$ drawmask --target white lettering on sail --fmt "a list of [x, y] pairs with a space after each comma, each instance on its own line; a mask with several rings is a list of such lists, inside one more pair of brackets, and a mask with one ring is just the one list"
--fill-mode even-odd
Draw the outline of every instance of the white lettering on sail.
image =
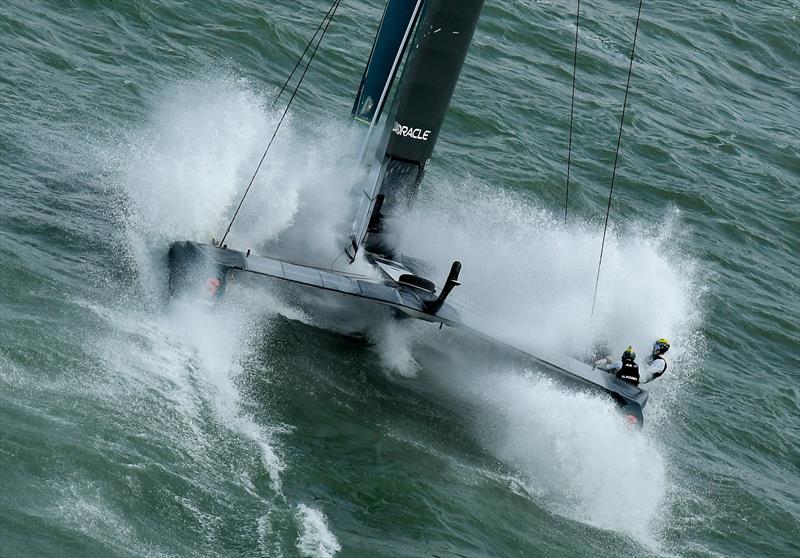
[[420, 128], [414, 128], [395, 122], [392, 132], [400, 136], [425, 141], [427, 141], [431, 131], [429, 130], [424, 130]]

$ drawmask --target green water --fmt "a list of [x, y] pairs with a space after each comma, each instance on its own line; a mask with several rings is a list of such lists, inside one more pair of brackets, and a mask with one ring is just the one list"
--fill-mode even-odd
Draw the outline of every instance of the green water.
[[[280, 115], [270, 103], [327, 8], [325, 1], [125, 2], [9, 0], [0, 11], [0, 556], [795, 556], [800, 554], [799, 242], [800, 238], [800, 5], [795, 1], [645, 2], [595, 317], [588, 318], [637, 2], [582, 2], [569, 223], [563, 221], [575, 2], [487, 1], [416, 208], [397, 228], [406, 251], [435, 263], [438, 278], [455, 257], [465, 264], [458, 296], [480, 313], [490, 334], [531, 349], [579, 353], [600, 337], [615, 351], [633, 342], [642, 354], [656, 336], [673, 340], [669, 370], [652, 388], [643, 432], [628, 433], [604, 397], [564, 390], [530, 366], [484, 350], [456, 332], [353, 313], [335, 324], [300, 294], [271, 285], [232, 285], [224, 304], [211, 308], [167, 304], [165, 258], [169, 241], [220, 235]], [[383, 2], [344, 1], [229, 241], [232, 246], [328, 265], [347, 226], [358, 141], [347, 120]]]

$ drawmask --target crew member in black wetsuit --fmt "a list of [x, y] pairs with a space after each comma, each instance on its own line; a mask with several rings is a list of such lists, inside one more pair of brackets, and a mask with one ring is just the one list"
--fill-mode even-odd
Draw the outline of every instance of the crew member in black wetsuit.
[[622, 354], [621, 360], [608, 364], [602, 364], [598, 361], [598, 367], [610, 373], [614, 373], [616, 377], [634, 385], [638, 386], [640, 377], [638, 364], [635, 362], [636, 356], [636, 352], [630, 345]]

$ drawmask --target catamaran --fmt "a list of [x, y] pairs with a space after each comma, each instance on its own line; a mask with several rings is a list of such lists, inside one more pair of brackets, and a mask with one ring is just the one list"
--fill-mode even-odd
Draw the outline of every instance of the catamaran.
[[[352, 117], [366, 126], [364, 150], [375, 143], [369, 140], [385, 112], [373, 171], [369, 176], [343, 253], [351, 264], [359, 254], [377, 272], [372, 276], [294, 263], [228, 247], [224, 242], [201, 243], [191, 239], [171, 243], [168, 256], [170, 293], [203, 288], [220, 297], [232, 275], [253, 274], [361, 300], [390, 308], [397, 315], [460, 328], [531, 359], [553, 377], [585, 389], [599, 390], [611, 396], [631, 423], [641, 426], [648, 392], [571, 357], [559, 356], [542, 358], [490, 337], [480, 330], [481, 319], [449, 296], [457, 285], [462, 264], [454, 260], [440, 288], [425, 273], [426, 264], [398, 251], [391, 230], [385, 226], [388, 219], [407, 210], [413, 202], [428, 165], [480, 15], [484, 0], [388, 0], [352, 109]], [[391, 88], [405, 57], [403, 70], [389, 110], [385, 111]], [[334, 2], [328, 16], [334, 14], [339, 1]]]

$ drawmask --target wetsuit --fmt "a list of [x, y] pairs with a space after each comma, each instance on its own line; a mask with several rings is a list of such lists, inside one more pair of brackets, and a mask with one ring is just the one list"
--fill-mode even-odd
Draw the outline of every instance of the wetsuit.
[[640, 377], [638, 365], [634, 361], [622, 361], [619, 369], [615, 373], [616, 377], [634, 385], [638, 386]]
[[606, 371], [625, 381], [638, 386], [640, 377], [638, 365], [633, 361], [616, 361], [616, 362], [604, 364], [596, 363], [601, 369]]

